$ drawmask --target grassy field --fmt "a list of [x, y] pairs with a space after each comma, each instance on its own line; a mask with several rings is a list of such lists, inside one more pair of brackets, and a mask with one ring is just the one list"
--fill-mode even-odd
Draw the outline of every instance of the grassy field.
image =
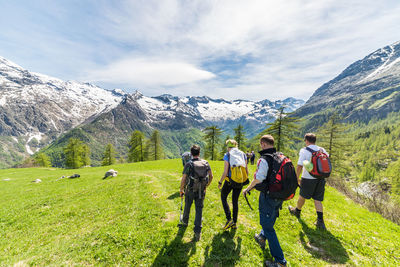
[[[96, 265], [169, 266], [262, 266], [264, 260], [271, 258], [268, 249], [262, 251], [253, 239], [254, 233], [259, 231], [258, 212], [249, 209], [243, 197], [240, 197], [239, 224], [237, 231], [223, 232], [220, 227], [226, 223], [216, 183], [222, 172], [223, 162], [210, 162], [216, 178], [207, 192], [205, 202], [202, 239], [199, 243], [192, 242], [193, 232], [194, 206], [191, 213], [190, 226], [185, 230], [178, 228], [180, 200], [178, 190], [182, 167], [180, 160], [164, 160], [162, 161], [110, 166], [119, 172], [118, 177], [102, 180], [103, 174], [111, 167], [104, 167], [69, 170], [42, 168], [0, 170], [0, 265], [69, 266]], [[325, 219], [328, 231], [316, 230], [313, 224], [316, 217], [312, 202], [307, 202], [302, 213], [302, 219], [298, 220], [288, 214], [287, 205], [294, 205], [294, 201], [285, 202], [276, 226], [278, 237], [290, 266], [320, 266], [343, 265], [374, 266], [400, 266], [400, 226], [383, 219], [380, 215], [372, 213], [348, 200], [332, 188], [328, 188], [325, 202]], [[248, 197], [254, 209], [258, 207], [258, 193]], [[75, 179], [57, 179], [63, 175], [71, 175], [78, 172], [82, 177]], [[39, 177], [43, 183], [30, 183]]]

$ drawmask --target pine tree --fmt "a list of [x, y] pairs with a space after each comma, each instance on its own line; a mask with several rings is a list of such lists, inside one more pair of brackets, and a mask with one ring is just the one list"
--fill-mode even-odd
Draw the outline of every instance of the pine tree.
[[[317, 136], [318, 144], [326, 149], [327, 153], [329, 154], [332, 165], [332, 171], [337, 174], [344, 175], [349, 174], [350, 170], [348, 164], [345, 164], [347, 155], [346, 156], [346, 152], [349, 151], [351, 146], [349, 137], [347, 133], [350, 127], [350, 126], [344, 123], [340, 122], [340, 118], [337, 113], [334, 113], [324, 125], [317, 130]], [[370, 170], [366, 170], [363, 175], [363, 179], [366, 179], [372, 175], [372, 173]]]
[[230, 139], [231, 139], [229, 135], [227, 135], [224, 142], [223, 143], [221, 147], [221, 151], [220, 151], [218, 159], [221, 160], [223, 160], [224, 157], [227, 152], [227, 146], [226, 141]]
[[34, 159], [34, 164], [35, 166], [46, 167], [51, 167], [51, 163], [50, 159], [47, 155], [43, 153], [38, 153]]
[[279, 151], [289, 154], [295, 152], [291, 148], [295, 141], [302, 140], [297, 136], [299, 135], [298, 130], [299, 128], [298, 123], [300, 119], [296, 117], [291, 117], [292, 113], [285, 113], [284, 110], [286, 108], [282, 106], [279, 110], [278, 116], [274, 122], [266, 124], [267, 128], [262, 134], [269, 134], [273, 136], [275, 140], [275, 148]]
[[247, 150], [246, 149], [246, 139], [245, 135], [244, 128], [240, 123], [234, 130], [235, 134], [234, 140], [238, 143], [238, 148], [243, 151]]
[[112, 144], [108, 143], [105, 149], [105, 150], [102, 163], [102, 166], [106, 166], [115, 164], [115, 150]]
[[125, 159], [123, 156], [120, 156], [117, 161], [118, 164], [124, 164], [126, 160]]
[[90, 166], [91, 162], [90, 155], [90, 149], [88, 145], [87, 144], [83, 144], [82, 147], [82, 158], [83, 166]]
[[83, 154], [82, 143], [83, 142], [78, 139], [74, 138], [70, 138], [67, 145], [64, 149], [65, 159], [65, 164], [67, 168], [71, 168], [74, 169], [79, 168], [84, 165], [83, 164], [82, 155]]
[[145, 146], [146, 142], [144, 134], [140, 131], [137, 130], [132, 133], [129, 143], [128, 161], [131, 162], [137, 162], [144, 161], [145, 159], [145, 153], [146, 149]]
[[203, 129], [203, 132], [205, 132], [205, 134], [204, 138], [206, 143], [205, 154], [205, 158], [208, 158], [212, 160], [216, 160], [217, 158], [217, 150], [219, 143], [219, 139], [223, 131], [219, 128], [216, 126], [210, 126]]
[[150, 138], [147, 143], [146, 148], [146, 157], [150, 160], [158, 160], [162, 158], [163, 154], [161, 140], [160, 134], [158, 130], [154, 130]]

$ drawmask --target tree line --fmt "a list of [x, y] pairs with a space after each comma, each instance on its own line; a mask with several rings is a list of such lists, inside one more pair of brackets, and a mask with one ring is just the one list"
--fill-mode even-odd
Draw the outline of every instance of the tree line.
[[[262, 135], [269, 134], [275, 138], [275, 146], [277, 150], [285, 153], [286, 154], [293, 154], [295, 142], [302, 139], [298, 139], [299, 129], [299, 124], [300, 120], [298, 118], [291, 116], [293, 114], [284, 112], [285, 107], [281, 107], [278, 112], [275, 122], [267, 123], [265, 129], [253, 138], [249, 140], [246, 137], [246, 132], [243, 125], [239, 124], [234, 129], [234, 134], [233, 138], [238, 144], [238, 148], [243, 151], [258, 151], [259, 147], [259, 139]], [[227, 150], [225, 141], [231, 138], [228, 134], [224, 140], [220, 140], [224, 131], [216, 125], [203, 128], [204, 136], [204, 140], [206, 145], [204, 158], [212, 160], [221, 160], [226, 152]]]
[[[164, 156], [160, 134], [158, 130], [153, 131], [149, 138], [146, 138], [145, 134], [139, 130], [135, 130], [131, 135], [128, 142], [128, 149], [127, 158], [128, 162], [137, 162], [151, 160], [161, 160]], [[91, 155], [90, 147], [78, 138], [70, 138], [67, 143], [67, 145], [63, 148], [64, 162], [66, 168], [75, 169], [91, 165], [90, 155]], [[113, 144], [108, 143], [104, 149], [101, 165], [106, 166], [115, 164], [117, 160], [117, 154]], [[51, 159], [44, 153], [38, 153], [33, 159], [31, 166], [46, 167], [51, 167]], [[119, 156], [119, 161], [120, 163], [124, 162], [124, 158]]]
[[[239, 150], [245, 151], [257, 151], [259, 148], [259, 139], [262, 135], [269, 134], [273, 136], [275, 140], [275, 148], [283, 153], [293, 159], [297, 158], [300, 147], [304, 145], [302, 137], [305, 133], [301, 126], [302, 122], [300, 118], [294, 117], [293, 113], [285, 112], [285, 107], [281, 107], [276, 115], [275, 121], [266, 124], [265, 129], [249, 141], [246, 137], [246, 133], [243, 125], [239, 124], [234, 130], [235, 135], [232, 137], [237, 141]], [[342, 122], [340, 117], [337, 113], [333, 113], [324, 124], [315, 130], [318, 137], [318, 144], [326, 149], [330, 156], [333, 167], [334, 174], [342, 177], [350, 173], [350, 168], [347, 162], [349, 155], [344, 148], [348, 148], [352, 146], [349, 131], [351, 125]], [[227, 150], [225, 141], [231, 138], [228, 134], [224, 140], [220, 140], [224, 131], [216, 125], [203, 128], [204, 136], [204, 140], [206, 144], [204, 158], [212, 160], [222, 160]]]

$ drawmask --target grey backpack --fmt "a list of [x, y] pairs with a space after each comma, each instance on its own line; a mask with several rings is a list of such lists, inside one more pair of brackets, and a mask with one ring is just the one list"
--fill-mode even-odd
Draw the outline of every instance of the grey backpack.
[[208, 173], [210, 169], [209, 164], [206, 160], [195, 160], [190, 162], [191, 166], [191, 170], [189, 186], [193, 191], [194, 193], [198, 193], [199, 194], [199, 198], [201, 199], [209, 180], [209, 175]]

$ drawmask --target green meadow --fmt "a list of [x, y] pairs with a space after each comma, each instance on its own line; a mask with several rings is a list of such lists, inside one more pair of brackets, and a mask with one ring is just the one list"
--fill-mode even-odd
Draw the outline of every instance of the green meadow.
[[[194, 205], [191, 213], [190, 226], [185, 229], [178, 229], [180, 200], [178, 191], [182, 168], [181, 161], [176, 159], [72, 170], [48, 168], [10, 169], [0, 171], [0, 266], [80, 266], [84, 265], [163, 266], [262, 266], [264, 261], [270, 258], [268, 248], [264, 251], [256, 244], [253, 237], [260, 229], [258, 221], [258, 193], [254, 191], [248, 198], [255, 211], [250, 210], [242, 196], [240, 200], [238, 229], [225, 232], [221, 228], [225, 222], [217, 182], [222, 172], [223, 162], [210, 162], [215, 178], [207, 192], [204, 204], [202, 239], [197, 243], [192, 241], [193, 233]], [[314, 225], [316, 217], [312, 201], [305, 204], [300, 221], [289, 215], [287, 205], [296, 205], [294, 200], [285, 202], [275, 227], [286, 258], [291, 266], [400, 266], [400, 226], [393, 223], [351, 201], [328, 186], [324, 203], [327, 231], [317, 230]], [[102, 180], [104, 173], [111, 167], [119, 172], [117, 177]], [[71, 175], [75, 173], [81, 174], [79, 179], [58, 179], [64, 175]], [[31, 183], [36, 179], [41, 179], [43, 183]]]

